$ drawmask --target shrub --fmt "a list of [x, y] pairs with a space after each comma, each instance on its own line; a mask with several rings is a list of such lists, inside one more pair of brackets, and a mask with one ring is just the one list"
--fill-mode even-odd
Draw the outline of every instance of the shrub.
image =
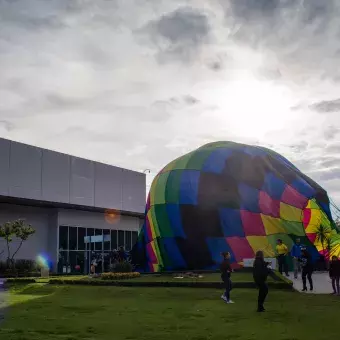
[[30, 283], [36, 283], [36, 280], [32, 278], [10, 278], [6, 280], [6, 283], [27, 283], [25, 284]]
[[136, 278], [140, 276], [140, 273], [138, 272], [134, 272], [126, 273], [128, 272], [122, 273], [111, 272], [107, 273], [102, 273], [100, 277], [103, 280], [118, 280], [127, 279]]
[[114, 266], [114, 271], [117, 273], [131, 273], [133, 271], [133, 267], [131, 263], [127, 261], [123, 261], [123, 262], [116, 263]]

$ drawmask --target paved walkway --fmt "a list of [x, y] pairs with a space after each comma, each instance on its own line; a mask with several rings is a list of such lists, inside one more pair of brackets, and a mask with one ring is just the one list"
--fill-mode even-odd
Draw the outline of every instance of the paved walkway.
[[[332, 289], [331, 280], [330, 280], [328, 272], [327, 273], [323, 272], [314, 272], [312, 277], [313, 279], [314, 287], [314, 291], [312, 292], [309, 291], [306, 293], [311, 294], [329, 294], [333, 291]], [[290, 273], [290, 278], [293, 282], [294, 287], [297, 291], [301, 292], [302, 288], [302, 279], [300, 273], [298, 279], [294, 279], [294, 277], [293, 273]], [[307, 287], [309, 287], [308, 280], [307, 281]]]
[[7, 305], [8, 293], [4, 288], [4, 283], [0, 278], [0, 325], [2, 321], [3, 321], [5, 312]]

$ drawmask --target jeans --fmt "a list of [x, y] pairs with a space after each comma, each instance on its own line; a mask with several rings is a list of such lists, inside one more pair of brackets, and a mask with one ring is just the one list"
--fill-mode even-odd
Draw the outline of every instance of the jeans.
[[223, 280], [225, 288], [224, 296], [226, 297], [227, 301], [231, 300], [230, 299], [230, 293], [232, 289], [232, 282], [230, 278], [223, 278]]
[[266, 283], [267, 282], [259, 282], [261, 283], [257, 283], [258, 289], [259, 287], [258, 300], [258, 309], [259, 311], [264, 310], [264, 305], [263, 307], [266, 298], [268, 294], [268, 287]]
[[303, 269], [302, 272], [303, 290], [307, 290], [306, 279], [307, 276], [310, 286], [310, 290], [313, 290], [313, 286], [312, 273], [313, 271], [310, 269]]
[[286, 259], [286, 256], [282, 254], [283, 255], [278, 255], [278, 256], [277, 260], [278, 258], [279, 270], [280, 274], [282, 274], [284, 269], [284, 271], [287, 276], [289, 275], [288, 272], [288, 267]]
[[301, 264], [298, 259], [299, 258], [293, 258], [294, 273], [294, 277], [297, 278], [298, 276], [298, 272], [300, 271], [301, 273]]
[[339, 295], [340, 293], [340, 277], [338, 276], [334, 277], [331, 277], [332, 283], [332, 285], [334, 293]]

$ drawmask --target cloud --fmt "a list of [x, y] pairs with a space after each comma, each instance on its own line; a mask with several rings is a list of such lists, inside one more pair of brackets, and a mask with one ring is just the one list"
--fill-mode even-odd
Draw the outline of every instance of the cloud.
[[173, 159], [205, 143], [220, 140], [229, 140], [268, 146], [283, 154], [327, 189], [340, 202], [340, 187], [334, 184], [338, 177], [339, 95], [339, 5], [337, 1], [294, 0], [180, 0], [176, 1], [120, 0], [111, 1], [99, 0], [49, 0], [3, 0], [0, 4], [0, 136], [137, 170], [152, 169], [148, 181], [165, 165]]

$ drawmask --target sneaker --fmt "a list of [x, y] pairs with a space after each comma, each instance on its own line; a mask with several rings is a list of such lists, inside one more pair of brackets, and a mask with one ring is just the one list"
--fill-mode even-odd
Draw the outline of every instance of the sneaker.
[[227, 301], [227, 300], [225, 296], [223, 294], [221, 297], [222, 301], [223, 299], [226, 303]]
[[234, 304], [234, 301], [230, 300], [225, 302], [227, 302], [227, 304]]

